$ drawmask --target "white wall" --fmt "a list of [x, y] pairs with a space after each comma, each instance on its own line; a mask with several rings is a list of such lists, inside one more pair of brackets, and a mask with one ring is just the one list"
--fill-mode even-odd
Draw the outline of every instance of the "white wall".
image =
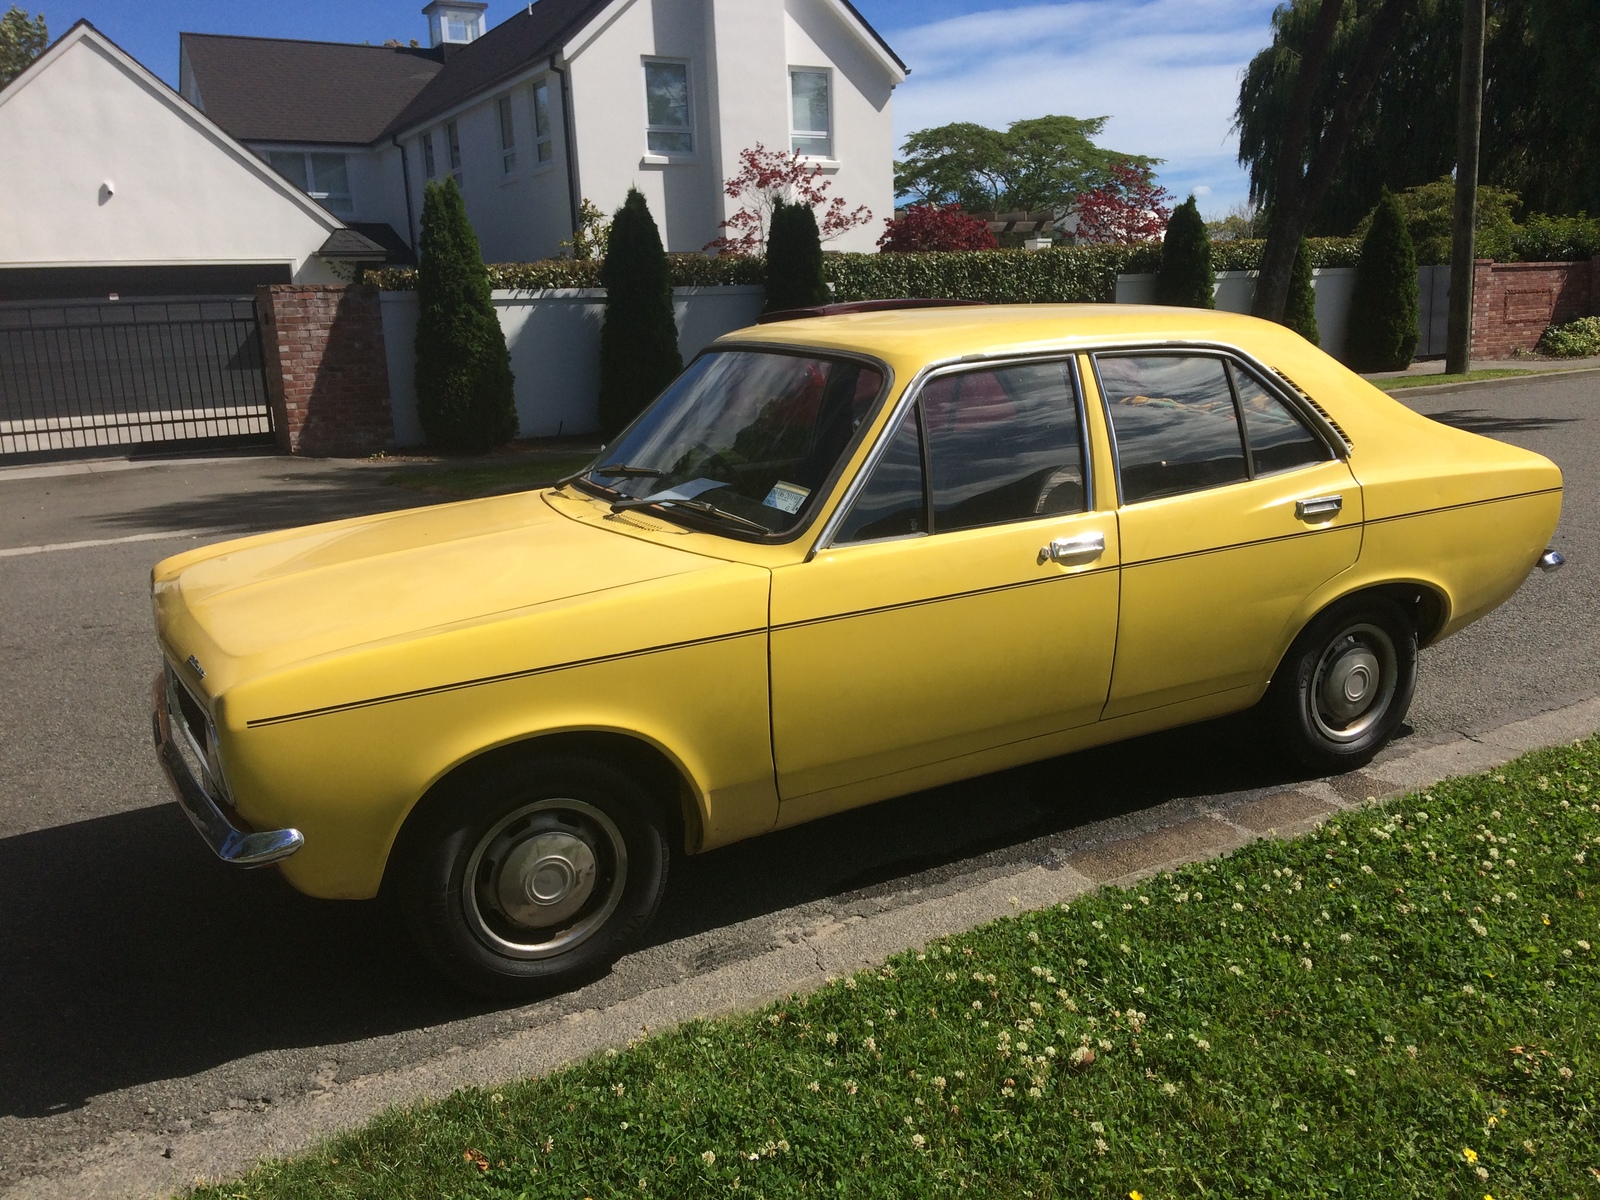
[[[1354, 288], [1356, 268], [1315, 268], [1312, 282], [1320, 347], [1335, 358], [1341, 358], [1344, 350], [1350, 303]], [[1253, 301], [1257, 271], [1217, 272], [1214, 293], [1218, 310], [1248, 314]], [[1117, 276], [1115, 303], [1150, 304], [1155, 302], [1155, 274], [1128, 274]]]
[[[496, 291], [492, 296], [512, 360], [520, 437], [591, 433], [598, 428], [599, 342], [605, 302], [604, 291], [563, 289], [533, 292]], [[675, 288], [674, 299], [681, 354], [686, 361], [718, 336], [756, 323], [765, 293], [760, 286]], [[414, 346], [418, 308], [416, 292], [382, 293], [382, 313], [396, 445], [419, 446], [424, 440], [416, 412]]]
[[297, 282], [332, 281], [333, 277], [313, 255], [337, 225], [237, 142], [233, 142], [157, 80], [86, 27], [67, 34], [28, 74], [0, 94], [0, 265], [54, 265], [288, 263]]
[[[428, 127], [433, 140], [437, 180], [450, 174], [447, 123], [455, 120], [462, 152], [461, 185], [465, 207], [487, 262], [532, 261], [557, 255], [563, 242], [571, 237], [571, 213], [565, 170], [565, 139], [559, 76], [542, 72], [514, 81], [488, 97]], [[426, 177], [426, 161], [421, 132], [406, 138], [413, 216], [420, 223]], [[534, 86], [541, 83], [548, 86], [553, 157], [543, 163], [538, 162], [533, 103]], [[498, 100], [502, 95], [511, 98], [517, 163], [513, 173], [503, 172]]]

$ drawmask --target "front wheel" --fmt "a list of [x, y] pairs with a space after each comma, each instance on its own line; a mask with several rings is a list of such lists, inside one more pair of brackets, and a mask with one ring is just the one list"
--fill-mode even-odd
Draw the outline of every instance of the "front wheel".
[[1263, 703], [1264, 709], [1288, 753], [1303, 765], [1323, 774], [1341, 773], [1364, 765], [1388, 742], [1405, 717], [1414, 692], [1417, 667], [1417, 634], [1401, 606], [1382, 596], [1355, 597], [1336, 604], [1313, 620], [1295, 641], [1281, 663]]
[[469, 990], [494, 998], [526, 998], [575, 985], [602, 972], [634, 942], [654, 915], [664, 891], [670, 852], [658, 805], [636, 782], [612, 767], [582, 759], [550, 759], [512, 764], [462, 783], [409, 834], [398, 865], [398, 899], [421, 950], [446, 975]]

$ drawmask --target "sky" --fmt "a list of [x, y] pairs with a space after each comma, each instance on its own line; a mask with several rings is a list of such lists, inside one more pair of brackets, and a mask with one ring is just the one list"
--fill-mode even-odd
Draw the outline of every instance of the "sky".
[[[893, 99], [897, 135], [962, 119], [1002, 128], [1013, 120], [1050, 114], [1109, 118], [1100, 144], [1120, 151], [1162, 158], [1159, 181], [1180, 199], [1193, 191], [1205, 215], [1221, 215], [1246, 197], [1249, 181], [1235, 160], [1237, 140], [1229, 130], [1241, 74], [1249, 59], [1270, 41], [1270, 15], [1277, 0], [1036, 0], [1028, 4], [1001, 0], [855, 0], [857, 7], [913, 69]], [[140, 61], [175, 86], [180, 30], [357, 42], [426, 37], [418, 0], [27, 0], [26, 9], [44, 14], [53, 38], [84, 16]], [[491, 0], [488, 17], [491, 26], [523, 6], [508, 0]]]

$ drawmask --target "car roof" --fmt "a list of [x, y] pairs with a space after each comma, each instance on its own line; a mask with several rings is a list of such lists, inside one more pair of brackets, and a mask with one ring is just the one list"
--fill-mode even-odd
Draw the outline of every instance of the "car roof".
[[1122, 304], [1029, 304], [947, 308], [912, 308], [816, 317], [750, 327], [728, 334], [717, 344], [751, 342], [862, 352], [900, 364], [947, 361], [968, 356], [985, 356], [1102, 346], [1120, 343], [1187, 342], [1254, 343], [1285, 332], [1280, 326], [1245, 315], [1209, 310]]

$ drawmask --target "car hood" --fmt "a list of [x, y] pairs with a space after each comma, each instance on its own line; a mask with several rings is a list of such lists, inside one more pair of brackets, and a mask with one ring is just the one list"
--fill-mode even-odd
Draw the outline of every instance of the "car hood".
[[539, 493], [524, 493], [305, 527], [210, 546], [163, 561], [152, 574], [158, 632], [179, 663], [193, 652], [207, 673], [204, 689], [215, 695], [239, 678], [371, 644], [473, 624], [722, 565], [714, 559], [566, 517], [552, 510]]

